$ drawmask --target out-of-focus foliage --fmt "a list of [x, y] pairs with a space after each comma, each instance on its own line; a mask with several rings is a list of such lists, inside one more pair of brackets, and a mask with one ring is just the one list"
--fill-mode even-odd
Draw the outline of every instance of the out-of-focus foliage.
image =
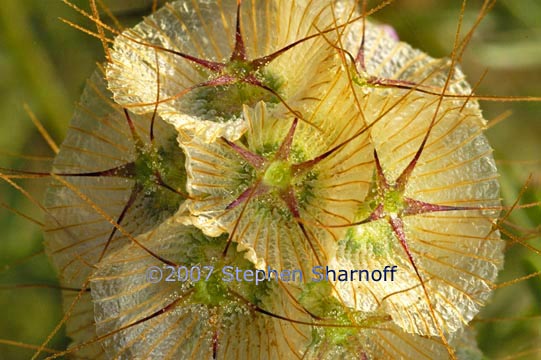
[[[44, 171], [47, 167], [48, 161], [23, 159], [12, 155], [21, 154], [51, 158], [53, 154], [32, 124], [23, 107], [26, 102], [58, 143], [63, 139], [75, 103], [96, 62], [104, 61], [100, 42], [60, 22], [60, 17], [94, 30], [93, 25], [59, 0], [5, 0], [0, 3], [0, 167]], [[488, 73], [478, 88], [477, 94], [505, 95], [541, 95], [541, 3], [537, 0], [500, 0], [477, 29], [463, 58], [463, 69], [473, 85], [488, 67]], [[483, 102], [484, 115], [489, 121], [509, 109], [513, 112], [510, 118], [488, 130], [487, 135], [500, 162], [502, 193], [506, 206], [512, 204], [529, 174], [533, 174], [529, 188], [524, 195], [523, 202], [541, 201], [541, 103]], [[521, 358], [541, 358], [541, 281], [540, 277], [496, 291], [492, 303], [480, 315], [484, 318], [527, 317], [520, 321], [501, 321], [480, 323], [478, 337], [481, 347], [488, 357], [495, 358], [537, 349]], [[12, 207], [39, 220], [42, 215], [41, 210], [1, 180], [0, 187], [0, 284], [55, 284], [55, 275], [42, 251], [40, 227], [7, 210], [3, 206]], [[436, 57], [448, 56], [451, 52], [460, 11], [460, 0], [407, 0], [392, 4], [377, 14], [376, 18], [395, 27], [401, 39]], [[41, 344], [62, 318], [59, 290], [20, 287], [11, 289], [0, 288], [0, 339], [9, 339], [31, 344]], [[505, 267], [499, 282], [507, 281], [541, 270], [541, 256], [510, 240]], [[106, 0], [123, 23], [133, 23], [150, 10], [152, 0]], [[516, 211], [509, 217], [513, 222], [527, 228], [540, 227], [541, 211], [538, 207], [524, 211]], [[0, 343], [0, 359], [28, 358], [34, 352]], [[482, 1], [471, 1], [465, 12], [463, 29], [470, 29], [477, 16]], [[39, 201], [47, 179], [18, 182]], [[52, 348], [64, 348], [69, 341], [60, 333], [48, 346]], [[528, 243], [541, 249], [541, 241], [538, 237]], [[88, 8], [87, 0], [76, 0], [75, 4]], [[377, 2], [369, 0], [369, 7]]]

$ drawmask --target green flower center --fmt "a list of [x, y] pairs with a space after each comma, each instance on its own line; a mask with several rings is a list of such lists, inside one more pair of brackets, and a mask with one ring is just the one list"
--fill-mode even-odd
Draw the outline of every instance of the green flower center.
[[269, 165], [264, 174], [263, 179], [263, 183], [267, 185], [281, 189], [285, 189], [286, 187], [290, 185], [292, 177], [291, 166], [290, 164], [284, 161], [275, 161]]
[[147, 148], [139, 149], [137, 158], [134, 163], [135, 171], [135, 180], [145, 188], [151, 187], [155, 185], [156, 176], [156, 172], [159, 172], [159, 164], [162, 162], [157, 152], [153, 149]]
[[254, 71], [254, 67], [253, 66], [250, 62], [242, 61], [233, 61], [226, 65], [225, 73], [226, 73], [233, 76], [238, 79], [242, 79]]
[[218, 269], [215, 274], [211, 275], [208, 281], [195, 281], [194, 286], [195, 290], [193, 299], [194, 303], [198, 303], [210, 306], [219, 306], [231, 301], [226, 284], [220, 279], [220, 275]]
[[395, 189], [391, 188], [383, 194], [382, 199], [383, 203], [384, 213], [387, 215], [395, 214], [396, 215], [401, 214], [406, 207], [406, 205], [403, 199], [403, 192]]

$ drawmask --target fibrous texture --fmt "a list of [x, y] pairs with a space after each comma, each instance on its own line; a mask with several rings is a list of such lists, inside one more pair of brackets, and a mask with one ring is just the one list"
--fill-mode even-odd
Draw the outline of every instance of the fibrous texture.
[[[78, 347], [110, 358], [359, 359], [478, 357], [469, 323], [487, 300], [503, 260], [503, 244], [496, 226], [500, 207], [496, 167], [483, 131], [486, 123], [459, 68], [450, 59], [435, 59], [399, 41], [391, 28], [365, 20], [352, 1], [191, 1], [173, 1], [115, 39], [105, 73], [98, 72], [91, 78], [54, 167], [56, 182], [48, 192], [47, 248], [65, 286], [89, 288], [80, 298], [66, 297], [67, 309], [82, 307], [83, 317], [73, 316], [67, 326]], [[213, 269], [207, 278], [148, 281], [148, 269], [161, 272], [179, 268]], [[241, 276], [231, 280], [221, 270], [230, 267], [253, 273], [275, 270], [275, 275], [257, 284]], [[303, 275], [295, 281], [278, 275], [296, 270]]]

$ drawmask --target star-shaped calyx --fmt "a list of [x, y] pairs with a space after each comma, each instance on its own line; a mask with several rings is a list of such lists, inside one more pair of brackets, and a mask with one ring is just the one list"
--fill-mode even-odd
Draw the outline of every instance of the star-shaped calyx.
[[[136, 236], [151, 229], [177, 212], [186, 197], [185, 190], [186, 175], [183, 163], [184, 156], [176, 141], [175, 129], [155, 115], [139, 115], [126, 111], [112, 101], [112, 94], [107, 90], [103, 68], [99, 67], [88, 81], [80, 101], [71, 120], [67, 134], [55, 158], [52, 171], [41, 175], [54, 178], [46, 192], [43, 206], [45, 211], [44, 242], [45, 251], [59, 275], [60, 286], [68, 288], [82, 288], [80, 292], [62, 291], [64, 310], [70, 314], [65, 323], [66, 333], [73, 340], [70, 349], [77, 349], [77, 354], [83, 357], [96, 358], [104, 353], [100, 343], [96, 343], [96, 329], [92, 298], [88, 282], [89, 276], [104, 258], [133, 241]], [[152, 251], [140, 243], [136, 247], [151, 256]]]
[[358, 224], [366, 223], [383, 219], [387, 221], [391, 227], [394, 235], [398, 240], [417, 276], [422, 283], [422, 278], [413, 256], [409, 248], [404, 228], [403, 217], [437, 212], [467, 210], [478, 210], [478, 208], [440, 205], [417, 200], [404, 195], [407, 183], [424, 148], [423, 144], [412, 160], [397, 179], [392, 182], [386, 179], [384, 172], [377, 154], [377, 150], [374, 150], [374, 156], [376, 168], [376, 185], [375, 208], [367, 218]]
[[226, 207], [230, 209], [246, 200], [249, 195], [262, 194], [275, 191], [284, 202], [295, 219], [299, 219], [299, 207], [295, 195], [295, 189], [293, 186], [293, 178], [301, 175], [308, 171], [313, 166], [324, 158], [321, 158], [316, 161], [307, 161], [296, 164], [292, 164], [294, 160], [291, 156], [291, 147], [296, 128], [299, 120], [295, 118], [290, 129], [277, 152], [270, 158], [266, 158], [256, 153], [251, 152], [225, 139], [222, 139], [233, 149], [249, 163], [256, 171], [259, 180], [256, 184], [249, 187], [234, 201]]
[[[300, 120], [304, 120], [298, 110], [321, 96], [320, 86], [334, 75], [333, 67], [340, 65], [333, 58], [333, 51], [319, 34], [319, 29], [327, 28], [329, 4], [321, 3], [317, 5], [276, 0], [268, 1], [265, 5], [228, 0], [221, 3], [194, 3], [194, 9], [188, 9], [182, 1], [171, 3], [148, 18], [142, 23], [118, 36], [111, 52], [111, 60], [107, 72], [110, 88], [115, 95], [116, 102], [138, 113], [151, 112], [156, 106], [160, 115], [178, 128], [195, 131], [195, 135], [211, 141], [223, 136], [233, 141], [239, 138], [247, 127], [241, 118], [243, 105], [253, 106], [261, 100], [271, 104], [281, 103]], [[287, 23], [289, 18], [298, 18], [294, 25]]]
[[302, 184], [307, 180], [308, 174], [313, 167], [332, 153], [328, 153], [314, 159], [300, 162], [296, 162], [291, 153], [293, 140], [299, 119], [295, 118], [287, 134], [279, 148], [274, 155], [268, 158], [252, 152], [237, 145], [225, 139], [223, 139], [234, 151], [248, 162], [252, 166], [256, 173], [257, 181], [241, 193], [239, 197], [229, 204], [226, 208], [228, 210], [238, 206], [256, 196], [274, 194], [278, 196], [285, 205], [293, 219], [298, 225], [306, 242], [309, 246], [312, 253], [315, 255], [317, 263], [322, 264], [320, 257], [321, 249], [318, 249], [314, 243], [313, 234], [309, 234], [305, 226], [301, 220], [300, 207], [297, 199], [300, 198], [299, 190], [297, 184]]
[[374, 150], [374, 156], [376, 168], [376, 191], [375, 201], [376, 207], [368, 217], [368, 218], [358, 224], [384, 219], [389, 222], [395, 234], [416, 272], [418, 275], [418, 270], [408, 247], [403, 226], [402, 218], [406, 216], [418, 215], [436, 212], [466, 210], [477, 210], [480, 208], [456, 206], [452, 206], [433, 204], [418, 200], [405, 196], [406, 185], [415, 167], [424, 147], [421, 147], [413, 159], [395, 181], [391, 182], [385, 176], [376, 150]]
[[[158, 281], [152, 284], [138, 269], [161, 269], [164, 264], [134, 244], [129, 244], [106, 256], [96, 267], [90, 281], [96, 307], [95, 324], [96, 334], [105, 338], [101, 345], [110, 357], [120, 356], [128, 351], [139, 354], [144, 358], [160, 358], [166, 353], [176, 359], [225, 359], [232, 353], [240, 358], [265, 357], [280, 359], [295, 358], [307, 347], [310, 334], [310, 316], [291, 299], [294, 293], [287, 292], [278, 282], [229, 281], [222, 270], [231, 271], [238, 269], [253, 273], [255, 268], [236, 247], [232, 246], [226, 257], [221, 257], [224, 238], [210, 238], [203, 235], [199, 229], [178, 223], [178, 219], [170, 218], [148, 233], [138, 236], [139, 240], [172, 262], [188, 269], [200, 268], [201, 282], [180, 270], [174, 277], [179, 281]], [[261, 333], [267, 333], [269, 341], [262, 341]], [[121, 343], [125, 338], [133, 339], [127, 345]], [[287, 319], [308, 325], [301, 327]]]
[[[221, 62], [202, 59], [174, 50], [171, 53], [193, 63], [208, 73], [210, 79], [187, 88], [171, 97], [147, 104], [140, 104], [137, 106], [152, 105], [167, 102], [180, 97], [198, 88], [225, 86], [237, 84], [242, 84], [255, 86], [267, 91], [273, 96], [279, 99], [287, 106], [278, 93], [275, 88], [276, 84], [271, 84], [270, 79], [266, 79], [262, 73], [266, 65], [300, 42], [289, 45], [271, 54], [255, 59], [248, 59], [247, 51], [245, 45], [241, 28], [241, 6], [242, 0], [237, 0], [235, 36], [234, 48], [228, 60]], [[259, 98], [250, 99], [249, 89], [245, 94], [248, 105], [254, 101], [264, 100]], [[269, 99], [270, 103], [277, 101]], [[242, 107], [242, 101], [237, 107]], [[239, 97], [243, 96], [239, 93]]]

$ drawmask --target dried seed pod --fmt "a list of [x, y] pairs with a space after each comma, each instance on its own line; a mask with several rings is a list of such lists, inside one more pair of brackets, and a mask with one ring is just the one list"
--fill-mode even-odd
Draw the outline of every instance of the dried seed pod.
[[[249, 358], [253, 356], [321, 358], [443, 358], [454, 353], [458, 359], [481, 358], [466, 324], [487, 299], [502, 260], [502, 242], [497, 230], [500, 205], [491, 148], [482, 134], [485, 124], [462, 73], [448, 59], [434, 59], [402, 42], [385, 27], [359, 19], [346, 26], [324, 31], [328, 3], [336, 10], [338, 25], [348, 20], [352, 1], [246, 2], [196, 0], [173, 4], [117, 38], [108, 80], [117, 93], [137, 116], [113, 103], [100, 75], [89, 83], [99, 91], [87, 90], [87, 114], [81, 115], [57, 161], [56, 180], [47, 201], [50, 254], [62, 274], [68, 334], [75, 340], [69, 352], [88, 358], [104, 357], [103, 348], [113, 357]], [[267, 263], [286, 270], [301, 268], [307, 278], [313, 264], [328, 265], [337, 272], [400, 266], [394, 282], [335, 283], [335, 292], [310, 291], [299, 295], [294, 287], [264, 289], [212, 280], [209, 284], [143, 284], [141, 267], [160, 265], [171, 259], [201, 266], [227, 261], [252, 270]], [[184, 198], [183, 154], [176, 146], [175, 132], [168, 128], [166, 142], [159, 128], [167, 128], [153, 112], [160, 113], [180, 129], [183, 146], [195, 155], [190, 161], [193, 221], [208, 234], [231, 233], [212, 240], [198, 230], [169, 220]], [[337, 94], [327, 90], [334, 80], [340, 54], [352, 81]], [[89, 270], [97, 266], [92, 285], [100, 337], [96, 337], [93, 306], [87, 286]], [[167, 39], [169, 20], [182, 35], [182, 48]], [[104, 44], [110, 41], [99, 31], [106, 28], [96, 10], [92, 18]], [[193, 72], [192, 85], [178, 82], [182, 68]], [[203, 41], [218, 41], [211, 47], [190, 38], [192, 25]], [[116, 134], [106, 131], [110, 115]], [[65, 354], [41, 347], [55, 358]], [[116, 154], [116, 147], [133, 150]], [[81, 287], [80, 291], [66, 291], [69, 286]], [[346, 28], [340, 43], [334, 40]], [[321, 171], [329, 175], [319, 183]], [[118, 204], [107, 192], [118, 195]], [[308, 344], [310, 323], [312, 344]]]
[[[156, 117], [131, 114], [125, 111], [111, 100], [111, 95], [106, 89], [102, 71], [98, 69], [88, 82], [77, 110], [73, 117], [68, 134], [55, 160], [52, 173], [58, 180], [53, 180], [46, 194], [44, 205], [47, 211], [45, 231], [45, 245], [47, 254], [58, 271], [62, 287], [86, 289], [91, 271], [107, 252], [115, 250], [130, 242], [129, 238], [149, 230], [176, 212], [184, 200], [185, 179], [184, 156], [176, 143], [176, 134], [173, 128]], [[89, 294], [64, 291], [64, 307], [66, 312], [78, 314], [70, 317], [67, 325], [69, 334], [74, 338], [76, 343], [96, 337], [93, 328], [93, 314]]]
[[371, 127], [370, 138], [373, 144], [376, 167], [371, 194], [358, 214], [359, 225], [351, 229], [340, 245], [332, 268], [347, 271], [358, 269], [382, 269], [386, 266], [398, 265], [396, 281], [369, 281], [336, 283], [347, 305], [363, 311], [381, 310], [390, 314], [398, 325], [408, 332], [424, 335], [439, 335], [452, 333], [465, 326], [477, 313], [489, 296], [498, 272], [502, 268], [504, 242], [495, 228], [500, 206], [498, 176], [491, 149], [483, 133], [486, 123], [481, 114], [477, 102], [469, 99], [471, 91], [461, 71], [448, 60], [436, 60], [398, 41], [383, 30], [367, 22], [365, 48], [360, 50], [370, 54], [370, 46], [382, 52], [364, 57], [365, 62], [356, 62], [358, 74], [365, 80], [357, 84], [367, 124]]
[[332, 51], [325, 40], [316, 34], [329, 25], [329, 4], [305, 0], [293, 3], [282, 0], [274, 0], [261, 3], [228, 0], [220, 2], [194, 1], [190, 4], [180, 1], [170, 3], [135, 27], [126, 31], [116, 38], [107, 72], [109, 87], [115, 95], [116, 102], [138, 113], [149, 113], [156, 108], [162, 117], [179, 128], [188, 131], [206, 141], [212, 141], [222, 136], [236, 141], [247, 128], [242, 116], [242, 105], [254, 105], [261, 100], [269, 104], [284, 103], [293, 112], [301, 111], [322, 93], [317, 88], [329, 79], [329, 69], [334, 67]]

